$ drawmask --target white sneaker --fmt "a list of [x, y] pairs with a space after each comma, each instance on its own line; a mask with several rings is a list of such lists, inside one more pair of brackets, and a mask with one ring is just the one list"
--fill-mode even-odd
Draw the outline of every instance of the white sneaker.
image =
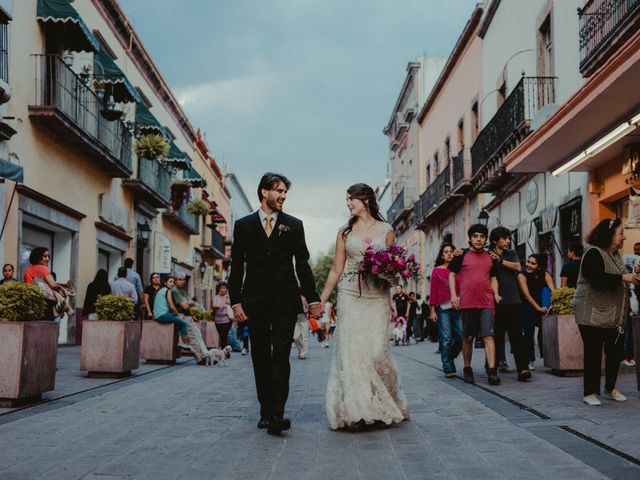
[[615, 388], [609, 392], [605, 391], [605, 395], [609, 398], [616, 401], [626, 401], [627, 397], [622, 394], [617, 388]]
[[329, 348], [329, 346], [328, 342], [325, 342], [324, 344], [324, 348]]
[[602, 405], [602, 403], [598, 397], [594, 394], [593, 394], [586, 396], [583, 398], [583, 402], [587, 405], [592, 406], [598, 406]]
[[535, 367], [534, 362], [529, 362], [528, 369], [528, 370], [533, 371], [535, 370]]
[[246, 355], [248, 354], [248, 350], [245, 348], [243, 348], [241, 352], [241, 355]]
[[635, 367], [636, 365], [636, 363], [634, 359], [626, 359], [622, 361], [622, 364], [626, 367]]

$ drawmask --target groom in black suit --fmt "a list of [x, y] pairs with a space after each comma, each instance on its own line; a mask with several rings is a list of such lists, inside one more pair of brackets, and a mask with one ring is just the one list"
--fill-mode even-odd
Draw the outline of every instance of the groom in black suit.
[[277, 435], [290, 428], [290, 421], [284, 417], [284, 410], [289, 391], [290, 364], [289, 359], [297, 314], [304, 311], [300, 296], [301, 291], [309, 303], [311, 316], [321, 317], [323, 312], [313, 275], [309, 263], [309, 253], [306, 245], [302, 221], [281, 211], [291, 182], [282, 174], [265, 173], [257, 189], [261, 205], [258, 211], [236, 221], [234, 228], [229, 285], [229, 293], [235, 319], [241, 322], [248, 321], [253, 365], [258, 399], [260, 404], [260, 420], [257, 428], [267, 428], [268, 434]]

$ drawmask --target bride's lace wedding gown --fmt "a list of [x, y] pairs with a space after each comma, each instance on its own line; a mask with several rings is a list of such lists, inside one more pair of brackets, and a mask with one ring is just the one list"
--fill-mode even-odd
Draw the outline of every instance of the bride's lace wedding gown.
[[346, 274], [361, 262], [364, 249], [370, 244], [375, 248], [383, 248], [386, 244], [386, 236], [392, 226], [383, 223], [372, 238], [361, 239], [351, 232], [346, 239], [347, 261], [344, 274], [338, 285], [336, 343], [326, 392], [326, 411], [330, 427], [334, 429], [352, 426], [360, 422], [371, 424], [375, 422], [397, 423], [409, 418], [406, 398], [401, 388], [396, 364], [392, 358], [389, 340], [389, 325], [391, 313], [390, 293], [387, 289], [378, 289], [370, 282], [358, 281], [357, 277], [351, 278]]

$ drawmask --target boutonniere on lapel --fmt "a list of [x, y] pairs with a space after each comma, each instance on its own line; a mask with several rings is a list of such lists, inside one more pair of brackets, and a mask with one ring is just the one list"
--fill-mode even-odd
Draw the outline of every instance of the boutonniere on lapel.
[[279, 224], [278, 227], [278, 236], [281, 236], [283, 232], [287, 232], [290, 231], [290, 227], [286, 225], [282, 224]]

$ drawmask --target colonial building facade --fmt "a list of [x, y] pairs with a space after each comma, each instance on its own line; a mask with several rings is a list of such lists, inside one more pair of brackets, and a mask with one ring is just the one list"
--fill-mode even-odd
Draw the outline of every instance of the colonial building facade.
[[[112, 278], [125, 257], [133, 258], [145, 284], [151, 272], [184, 273], [191, 279], [190, 289], [206, 303], [213, 285], [216, 261], [221, 264], [227, 252], [225, 223], [230, 213], [229, 196], [223, 176], [198, 131], [192, 125], [116, 0], [90, 0], [72, 3], [67, 0], [1, 0], [0, 9], [0, 95], [2, 119], [0, 126], [0, 155], [5, 182], [0, 185], [0, 205], [5, 223], [0, 243], [1, 261], [14, 264], [20, 276], [26, 267], [31, 250], [38, 245], [50, 249], [52, 256], [50, 265], [60, 282], [71, 280], [77, 288], [77, 305], [81, 307], [87, 286], [99, 268], [104, 268]], [[80, 312], [61, 323], [61, 342], [73, 342], [79, 334]], [[206, 207], [199, 216], [186, 207], [194, 200], [204, 200]], [[152, 139], [164, 146], [159, 150], [141, 148]]]

